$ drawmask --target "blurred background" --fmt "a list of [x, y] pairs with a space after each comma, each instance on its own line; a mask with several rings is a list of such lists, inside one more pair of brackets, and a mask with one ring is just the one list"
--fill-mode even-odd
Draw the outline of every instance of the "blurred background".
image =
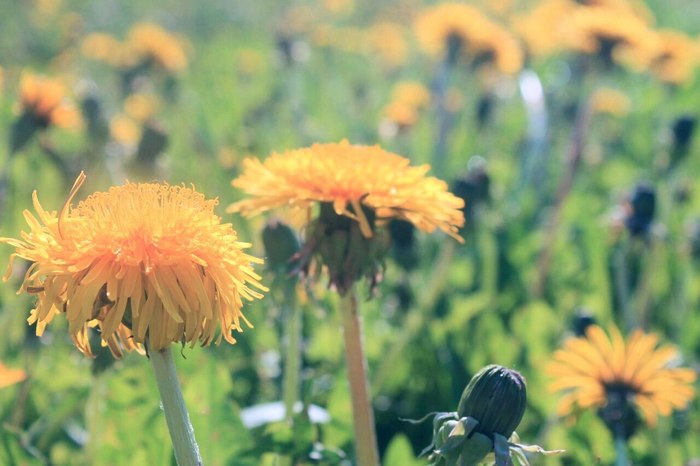
[[[329, 0], [244, 2], [0, 0], [0, 166], [0, 237], [19, 237], [35, 189], [45, 209], [59, 210], [81, 169], [89, 176], [77, 199], [127, 180], [193, 184], [205, 196], [219, 198], [218, 214], [252, 244], [255, 256], [265, 256], [260, 235], [266, 218], [243, 219], [223, 211], [242, 196], [229, 182], [239, 174], [242, 160], [321, 142], [376, 144], [423, 164], [466, 200], [463, 246], [440, 234], [425, 235], [404, 224], [390, 224], [393, 244], [382, 284], [362, 308], [380, 451], [386, 466], [427, 464], [416, 455], [431, 442], [432, 425], [407, 423], [432, 411], [454, 411], [465, 384], [484, 364], [497, 363], [519, 370], [528, 381], [528, 409], [517, 433], [528, 443], [568, 450], [564, 455], [533, 460], [533, 464], [564, 465], [613, 464], [613, 439], [594, 409], [559, 417], [544, 367], [565, 338], [582, 334], [590, 323], [654, 332], [679, 349], [684, 367], [700, 367], [700, 200], [695, 181], [700, 174], [696, 125], [700, 103], [697, 66], [700, 55], [700, 3], [677, 0], [488, 0], [452, 4], [415, 0]], [[15, 295], [27, 266], [17, 261], [0, 293], [0, 364], [17, 371], [0, 380], [0, 465], [175, 465], [154, 379], [146, 359], [131, 353], [116, 362], [105, 348], [91, 361], [74, 349], [63, 320], [57, 318], [40, 339], [26, 322], [33, 298]], [[304, 311], [302, 401], [313, 408], [290, 428], [265, 404], [281, 400], [284, 349], [283, 294], [274, 290], [245, 311], [255, 327], [239, 336], [237, 345], [184, 350], [176, 362], [206, 465], [311, 464], [352, 464], [352, 418], [335, 301], [322, 282], [298, 294]], [[640, 430], [629, 440], [630, 459], [634, 465], [691, 465], [700, 462], [700, 402], [695, 398], [689, 407]], [[4, 264], [12, 249], [0, 243]], [[264, 283], [276, 280], [270, 269]]]

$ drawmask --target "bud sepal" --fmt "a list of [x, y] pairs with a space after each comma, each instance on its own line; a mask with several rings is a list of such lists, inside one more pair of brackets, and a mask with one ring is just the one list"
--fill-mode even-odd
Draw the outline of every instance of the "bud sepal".
[[526, 453], [531, 453], [547, 455], [558, 454], [564, 450], [547, 451], [538, 446], [521, 444], [514, 430], [522, 418], [526, 403], [525, 380], [518, 372], [500, 366], [490, 365], [482, 369], [474, 376], [465, 389], [460, 402], [458, 411], [433, 413], [416, 422], [421, 422], [433, 416], [433, 440], [429, 446], [424, 449], [420, 456], [428, 455], [429, 466], [472, 466], [485, 465], [508, 466], [529, 466]]

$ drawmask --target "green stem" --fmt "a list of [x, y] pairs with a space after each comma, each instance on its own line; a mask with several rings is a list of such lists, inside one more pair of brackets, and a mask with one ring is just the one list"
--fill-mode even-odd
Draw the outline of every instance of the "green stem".
[[196, 441], [193, 428], [185, 405], [172, 354], [169, 347], [161, 350], [151, 352], [150, 357], [161, 397], [163, 407], [177, 462], [179, 466], [199, 466], [203, 464]]
[[286, 332], [287, 330], [284, 378], [283, 385], [283, 397], [285, 408], [285, 419], [288, 421], [292, 419], [294, 413], [293, 409], [295, 404], [300, 398], [301, 348], [302, 318], [302, 313], [296, 301], [296, 295], [293, 283], [285, 287], [284, 295], [285, 299], [286, 307], [285, 311], [287, 319]]
[[341, 303], [345, 346], [346, 363], [351, 394], [354, 426], [357, 466], [376, 466], [380, 464], [376, 439], [374, 418], [371, 404], [367, 374], [367, 365], [364, 351], [361, 320], [358, 310], [358, 305], [354, 287], [352, 287], [342, 299]]
[[615, 288], [614, 292], [617, 297], [617, 301], [620, 306], [622, 317], [622, 322], [626, 331], [629, 331], [637, 325], [630, 304], [631, 297], [629, 287], [629, 276], [627, 264], [630, 253], [630, 249], [629, 240], [625, 239], [619, 248], [614, 251], [613, 264], [615, 277], [614, 284]]
[[629, 466], [627, 455], [627, 447], [625, 439], [619, 435], [615, 435], [615, 441], [616, 459], [615, 466]]

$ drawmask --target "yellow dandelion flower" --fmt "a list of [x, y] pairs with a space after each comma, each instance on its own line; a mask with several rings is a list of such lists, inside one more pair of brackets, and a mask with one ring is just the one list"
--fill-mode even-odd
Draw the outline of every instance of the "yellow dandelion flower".
[[330, 203], [338, 215], [347, 216], [359, 222], [365, 236], [370, 237], [372, 232], [363, 216], [361, 205], [375, 211], [378, 219], [386, 220], [393, 218], [407, 220], [423, 231], [431, 232], [438, 228], [458, 239], [458, 229], [465, 221], [462, 213], [463, 201], [447, 191], [447, 183], [436, 178], [424, 176], [430, 167], [426, 164], [412, 168], [408, 159], [386, 151], [377, 146], [352, 145], [347, 140], [339, 143], [315, 144], [310, 147], [270, 155], [265, 161], [249, 158], [243, 161], [243, 173], [231, 183], [253, 197], [233, 204], [228, 208], [228, 212], [240, 212], [244, 215], [253, 215], [273, 208], [285, 206], [307, 209], [316, 203]]
[[[313, 267], [318, 263], [326, 269], [330, 278], [329, 283], [342, 296], [352, 289], [355, 282], [365, 276], [374, 287], [381, 278], [383, 259], [388, 249], [388, 233], [384, 227], [389, 219], [395, 218], [409, 221], [419, 229], [430, 232], [438, 228], [459, 240], [458, 229], [464, 224], [463, 201], [447, 191], [447, 184], [437, 178], [425, 176], [430, 166], [410, 167], [409, 160], [375, 146], [350, 145], [346, 140], [339, 143], [316, 144], [311, 147], [273, 154], [264, 161], [248, 158], [243, 161], [243, 173], [231, 183], [248, 193], [252, 198], [232, 204], [227, 211], [251, 215], [277, 207], [291, 207], [292, 212], [307, 210], [309, 221], [305, 230], [305, 246], [297, 258], [297, 272], [321, 271], [322, 267]], [[319, 205], [316, 216], [312, 218], [311, 207]]]
[[28, 320], [30, 324], [36, 323], [38, 336], [56, 315], [63, 314], [69, 322], [69, 331], [78, 349], [86, 355], [92, 355], [88, 334], [90, 327], [99, 327], [102, 341], [118, 357], [123, 349], [130, 350], [143, 343], [151, 350], [165, 349], [171, 342], [209, 345], [213, 341], [235, 343], [231, 330], [242, 331], [241, 321], [250, 325], [241, 312], [242, 302], [262, 297], [254, 288], [265, 291], [251, 265], [263, 262], [242, 252], [249, 244], [239, 242], [235, 231], [214, 214], [215, 200], [207, 200], [192, 188], [153, 183], [141, 184], [130, 183], [93, 194], [73, 208], [71, 202], [86, 177], [81, 172], [60, 213], [45, 211], [34, 191], [33, 200], [38, 218], [28, 211], [23, 212], [31, 230], [22, 233], [22, 239], [0, 238], [15, 248], [4, 280], [9, 278], [14, 258], [19, 257], [31, 262], [20, 291], [37, 295], [37, 303]]
[[513, 29], [520, 37], [531, 54], [538, 56], [545, 56], [562, 48], [561, 34], [561, 28], [567, 17], [576, 7], [570, 0], [545, 0], [540, 2], [529, 12], [515, 16], [512, 21]]
[[34, 123], [41, 128], [46, 128], [53, 126], [72, 129], [77, 127], [81, 121], [79, 110], [67, 99], [67, 91], [63, 84], [58, 80], [25, 72], [21, 78], [19, 102], [20, 110], [23, 114], [30, 115]]
[[620, 91], [612, 88], [598, 88], [591, 97], [591, 108], [593, 112], [601, 114], [603, 113], [616, 116], [622, 116], [628, 113], [631, 106], [631, 101], [629, 97]]
[[674, 347], [667, 345], [657, 347], [659, 339], [655, 334], [636, 330], [626, 342], [616, 327], [611, 328], [610, 337], [598, 326], [590, 326], [585, 337], [568, 339], [563, 348], [557, 351], [547, 367], [548, 374], [554, 378], [549, 388], [553, 391], [565, 391], [566, 395], [561, 400], [558, 411], [562, 416], [577, 408], [605, 407], [613, 396], [631, 400], [648, 424], [655, 425], [658, 415], [669, 416], [674, 408], [682, 409], [687, 406], [694, 394], [693, 383], [696, 379], [696, 372], [691, 369], [675, 367], [673, 363], [680, 356]]
[[391, 67], [399, 66], [405, 63], [408, 57], [409, 49], [403, 26], [396, 23], [386, 22], [381, 22], [372, 26], [368, 32], [369, 36], [370, 47], [373, 53], [379, 57], [384, 63]]
[[116, 38], [109, 34], [105, 33], [92, 33], [85, 37], [81, 44], [81, 51], [84, 56], [91, 59], [102, 61], [115, 65], [119, 64], [122, 53], [122, 45]]
[[135, 54], [143, 60], [151, 61], [156, 65], [169, 72], [178, 72], [182, 71], [187, 67], [188, 61], [184, 45], [181, 40], [156, 24], [148, 23], [140, 23], [131, 28], [128, 34], [127, 44]]
[[394, 123], [400, 127], [408, 127], [414, 125], [418, 119], [418, 113], [416, 107], [400, 101], [395, 101], [388, 104], [383, 111], [383, 115], [385, 119]]
[[26, 379], [27, 375], [23, 370], [19, 369], [13, 369], [9, 368], [0, 362], [0, 388], [2, 388], [10, 386], [20, 382]]
[[123, 115], [115, 115], [110, 121], [109, 127], [112, 138], [119, 143], [127, 145], [136, 145], [140, 140], [142, 133], [142, 128], [135, 120]]
[[431, 97], [430, 91], [422, 83], [415, 81], [403, 81], [396, 84], [392, 90], [392, 100], [396, 102], [401, 102], [416, 108], [423, 108], [429, 104]]
[[695, 41], [685, 34], [674, 31], [658, 31], [658, 43], [649, 63], [649, 67], [653, 74], [666, 83], [681, 84], [691, 79], [698, 63], [698, 47]]
[[623, 62], [630, 60], [628, 56], [653, 50], [656, 44], [656, 36], [647, 24], [646, 20], [629, 9], [607, 6], [578, 7], [569, 16], [567, 21], [562, 27], [564, 44], [574, 50], [588, 54], [598, 54], [607, 62]]
[[491, 63], [502, 72], [509, 73], [517, 72], [522, 66], [522, 52], [515, 38], [506, 30], [490, 20], [478, 9], [472, 6], [460, 3], [442, 3], [427, 10], [418, 16], [415, 23], [415, 29], [419, 45], [429, 54], [436, 56], [446, 56], [457, 51], [459, 55], [466, 56], [475, 64]]
[[153, 117], [158, 110], [160, 103], [158, 99], [154, 94], [138, 93], [134, 93], [126, 98], [124, 102], [124, 111], [126, 115], [139, 122], [144, 122]]

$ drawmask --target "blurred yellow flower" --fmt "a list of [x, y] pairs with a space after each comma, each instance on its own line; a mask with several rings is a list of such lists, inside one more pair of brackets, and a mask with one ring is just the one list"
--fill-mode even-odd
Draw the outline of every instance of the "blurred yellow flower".
[[392, 100], [396, 102], [400, 102], [411, 106], [415, 108], [423, 108], [429, 104], [431, 96], [430, 92], [425, 85], [417, 81], [402, 81], [397, 83], [392, 90]]
[[479, 10], [472, 6], [460, 3], [442, 3], [426, 10], [418, 16], [415, 22], [416, 35], [420, 46], [429, 54], [435, 56], [443, 56], [456, 52], [460, 55], [468, 58], [474, 64], [490, 63], [502, 72], [509, 73], [517, 72], [522, 66], [522, 52], [515, 38], [505, 29], [490, 20]]
[[371, 51], [375, 54], [387, 65], [391, 67], [399, 66], [405, 63], [408, 57], [409, 49], [408, 44], [406, 40], [404, 28], [399, 24], [388, 22], [383, 22], [373, 25], [369, 30], [369, 39]]
[[63, 84], [57, 80], [25, 72], [22, 76], [20, 83], [20, 93], [19, 100], [20, 112], [31, 116], [34, 123], [41, 128], [46, 128], [53, 126], [71, 129], [78, 127], [81, 122], [80, 112], [67, 98], [67, 93]]
[[666, 83], [681, 84], [691, 79], [698, 63], [700, 48], [695, 40], [683, 33], [674, 31], [659, 31], [657, 36], [658, 40], [657, 45], [651, 57], [649, 67], [653, 74]]
[[27, 375], [23, 370], [19, 369], [13, 369], [9, 368], [0, 362], [0, 388], [4, 388], [13, 385], [22, 381], [26, 379]]
[[81, 52], [86, 57], [95, 60], [103, 61], [115, 66], [121, 66], [125, 60], [124, 56], [125, 52], [124, 47], [119, 40], [107, 33], [92, 33], [85, 37], [81, 44]]
[[273, 208], [286, 206], [307, 209], [318, 203], [330, 203], [337, 215], [348, 217], [357, 221], [365, 237], [371, 237], [373, 233], [363, 212], [362, 206], [375, 211], [377, 220], [401, 219], [409, 221], [421, 230], [431, 232], [438, 228], [458, 239], [458, 229], [465, 221], [462, 213], [463, 201], [447, 191], [447, 183], [436, 178], [424, 176], [430, 167], [426, 165], [411, 167], [408, 159], [383, 150], [377, 146], [353, 145], [346, 141], [338, 143], [315, 144], [310, 147], [273, 154], [264, 161], [253, 158], [243, 160], [243, 173], [231, 183], [252, 197], [235, 203], [228, 207], [228, 212], [240, 212], [244, 215], [253, 215]]
[[141, 126], [134, 120], [124, 115], [115, 115], [110, 121], [109, 127], [112, 138], [119, 143], [131, 146], [135, 145], [139, 142], [142, 133]]
[[140, 93], [134, 93], [127, 97], [124, 102], [124, 111], [126, 115], [139, 122], [144, 122], [152, 118], [157, 111], [160, 105], [158, 98], [154, 94]]
[[607, 63], [625, 63], [634, 55], [649, 53], [654, 50], [656, 37], [648, 25], [646, 20], [627, 8], [620, 8], [612, 6], [577, 7], [569, 16], [562, 28], [564, 34], [563, 39], [567, 47], [583, 53], [599, 55]]
[[127, 41], [127, 45], [133, 52], [138, 59], [148, 61], [165, 70], [174, 73], [182, 71], [187, 67], [188, 61], [184, 43], [179, 39], [158, 25], [151, 23], [139, 23], [132, 27], [128, 34]]
[[562, 48], [561, 29], [567, 18], [576, 7], [570, 0], [545, 0], [537, 3], [535, 7], [528, 12], [514, 16], [512, 22], [513, 29], [521, 38], [529, 52], [536, 56], [543, 56], [554, 52]]
[[394, 123], [401, 128], [405, 127], [409, 127], [415, 124], [418, 119], [418, 112], [415, 106], [411, 105], [408, 103], [400, 101], [393, 101], [384, 107], [383, 114], [385, 119]]
[[604, 113], [616, 116], [622, 116], [628, 113], [631, 106], [631, 102], [628, 96], [618, 90], [605, 87], [607, 88], [602, 88], [596, 89], [591, 97], [591, 110], [595, 113]]
[[606, 407], [612, 395], [632, 401], [649, 425], [655, 425], [658, 415], [669, 416], [674, 408], [682, 409], [688, 405], [694, 394], [693, 383], [696, 379], [696, 372], [691, 369], [675, 367], [674, 363], [679, 355], [674, 347], [666, 345], [657, 348], [658, 338], [654, 333], [646, 334], [640, 330], [635, 331], [626, 343], [616, 326], [611, 327], [609, 338], [600, 326], [590, 326], [586, 333], [586, 337], [572, 338], [566, 341], [563, 348], [555, 352], [553, 359], [545, 370], [554, 379], [549, 388], [553, 391], [565, 391], [566, 395], [560, 401], [558, 412], [562, 415], [572, 412], [576, 408]]
[[28, 211], [23, 212], [31, 230], [22, 233], [22, 239], [4, 238], [0, 240], [15, 247], [4, 280], [9, 278], [14, 258], [19, 257], [31, 262], [20, 291], [37, 295], [38, 302], [27, 321], [37, 324], [37, 334], [41, 335], [45, 327], [58, 314], [64, 314], [69, 323], [69, 331], [78, 349], [86, 355], [92, 355], [88, 334], [90, 327], [99, 327], [103, 345], [108, 345], [116, 357], [144, 342], [149, 350], [160, 350], [173, 343], [210, 345], [216, 338], [217, 345], [222, 339], [235, 344], [231, 330], [242, 331], [241, 322], [249, 323], [241, 313], [242, 299], [251, 300], [262, 297], [254, 288], [265, 291], [251, 265], [263, 262], [241, 251], [251, 245], [240, 242], [230, 224], [223, 224], [213, 211], [218, 200], [207, 200], [192, 188], [153, 183], [140, 184], [130, 183], [93, 194], [73, 208], [70, 204], [86, 177], [81, 172], [59, 214], [43, 210], [35, 191], [33, 197], [37, 218]]
[[430, 101], [430, 92], [424, 85], [416, 81], [403, 81], [396, 84], [392, 90], [391, 95], [391, 101], [384, 107], [383, 114], [384, 119], [382, 124], [389, 123], [395, 125], [390, 128], [392, 132], [410, 127], [417, 122], [419, 115], [419, 111], [423, 109]]

